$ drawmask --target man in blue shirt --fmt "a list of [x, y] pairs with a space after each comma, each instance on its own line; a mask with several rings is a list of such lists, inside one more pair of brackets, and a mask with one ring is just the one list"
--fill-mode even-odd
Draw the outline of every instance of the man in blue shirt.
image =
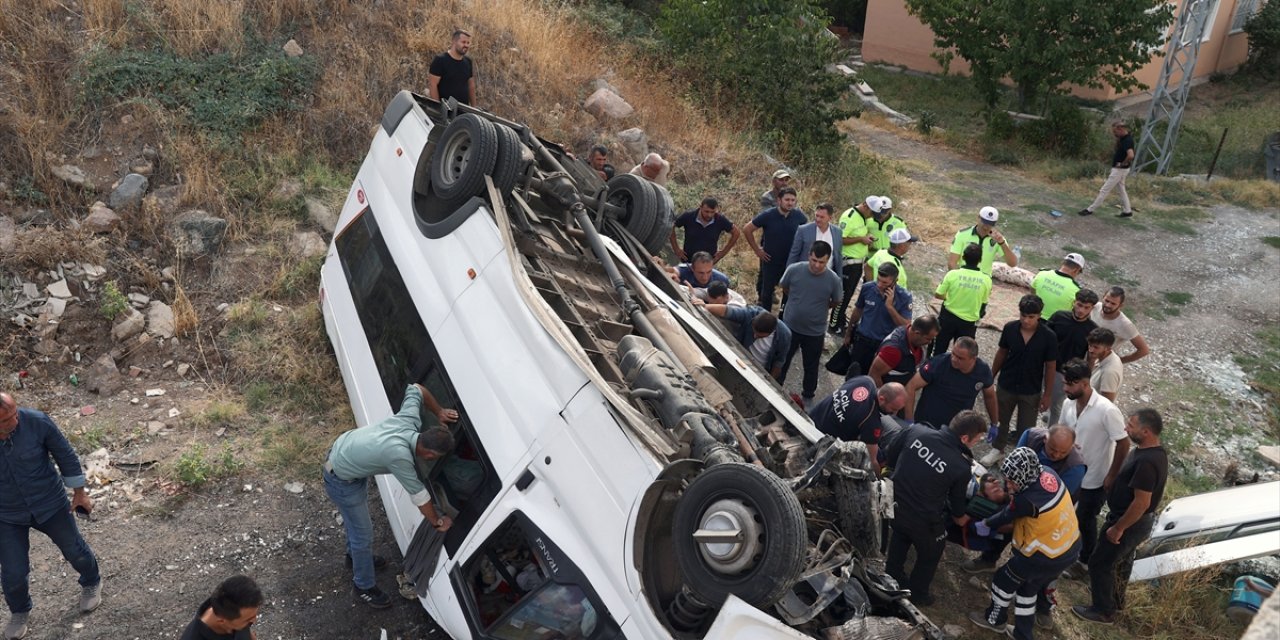
[[912, 317], [911, 307], [912, 295], [897, 283], [899, 271], [895, 264], [885, 263], [877, 267], [877, 280], [864, 283], [859, 291], [844, 340], [844, 348], [851, 348], [852, 360], [858, 367], [857, 372], [850, 375], [861, 375], [870, 371], [872, 362], [882, 342], [896, 327], [909, 325]]
[[[707, 252], [716, 263], [733, 248], [740, 236], [740, 229], [730, 220], [719, 212], [719, 201], [713, 197], [705, 197], [698, 208], [685, 212], [676, 218], [669, 238], [672, 249], [681, 261], [690, 260], [697, 252]], [[720, 235], [728, 232], [731, 236], [722, 250], [718, 247]], [[682, 244], [678, 243], [676, 229], [684, 228], [684, 239]]]
[[[19, 408], [11, 395], [0, 393], [0, 581], [11, 618], [5, 629], [5, 638], [21, 638], [27, 631], [27, 620], [33, 604], [29, 594], [29, 531], [34, 528], [48, 536], [80, 576], [81, 594], [79, 607], [82, 614], [94, 610], [101, 602], [101, 578], [96, 558], [78, 530], [72, 514], [73, 509], [87, 515], [94, 507], [84, 488], [86, 479], [75, 451], [48, 415], [33, 409]], [[69, 502], [64, 487], [74, 490]]]
[[[760, 261], [759, 275], [757, 281], [758, 305], [771, 312], [774, 299], [774, 292], [787, 266], [786, 260], [797, 230], [808, 220], [806, 214], [796, 206], [797, 196], [795, 188], [785, 187], [778, 194], [777, 206], [763, 211], [754, 217], [744, 228], [744, 235], [749, 245]], [[761, 239], [758, 243], [755, 235], [757, 229], [762, 230]]]
[[705, 289], [714, 281], [719, 281], [728, 286], [730, 282], [728, 276], [718, 270], [714, 269], [714, 260], [712, 255], [706, 252], [698, 252], [693, 255], [692, 261], [688, 264], [682, 264], [677, 267], [677, 273], [680, 283], [696, 288]]
[[751, 356], [753, 361], [780, 383], [783, 378], [783, 366], [790, 352], [791, 332], [788, 326], [771, 313], [756, 305], [738, 306], [720, 303], [703, 303], [695, 297], [694, 304], [703, 306], [711, 314], [729, 321], [734, 324], [730, 331]]

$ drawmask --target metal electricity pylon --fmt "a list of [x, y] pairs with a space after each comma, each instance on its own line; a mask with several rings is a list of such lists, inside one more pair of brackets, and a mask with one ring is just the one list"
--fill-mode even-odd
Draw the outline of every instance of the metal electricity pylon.
[[1175, 26], [1171, 34], [1159, 79], [1154, 89], [1147, 118], [1143, 127], [1136, 147], [1134, 172], [1141, 171], [1155, 165], [1156, 174], [1164, 175], [1171, 163], [1182, 117], [1190, 90], [1199, 50], [1210, 11], [1215, 3], [1211, 0], [1185, 0], [1179, 12]]

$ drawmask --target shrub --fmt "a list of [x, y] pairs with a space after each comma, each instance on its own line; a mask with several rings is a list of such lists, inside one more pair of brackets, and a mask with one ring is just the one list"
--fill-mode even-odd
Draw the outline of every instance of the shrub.
[[920, 112], [916, 123], [918, 132], [926, 135], [930, 134], [937, 125], [938, 121], [938, 115], [932, 111], [925, 110]]
[[109, 281], [104, 284], [100, 306], [100, 313], [108, 320], [113, 320], [122, 313], [130, 308], [130, 304], [128, 299], [120, 290], [115, 281]]
[[1027, 143], [1040, 149], [1051, 151], [1070, 157], [1079, 157], [1088, 149], [1092, 124], [1083, 111], [1067, 101], [1057, 101], [1050, 109], [1048, 114], [1045, 118], [1027, 123], [1019, 128], [1019, 135]]
[[176, 481], [185, 486], [193, 489], [198, 488], [211, 481], [233, 476], [245, 467], [244, 463], [238, 459], [228, 446], [224, 445], [220, 452], [214, 455], [209, 455], [206, 446], [202, 444], [196, 444], [178, 457], [173, 466], [173, 476]]
[[708, 107], [721, 112], [738, 109], [754, 120], [782, 153], [810, 166], [821, 165], [836, 156], [843, 141], [833, 124], [852, 115], [840, 102], [849, 81], [827, 70], [827, 66], [841, 59], [838, 41], [826, 29], [829, 20], [813, 0], [761, 0], [747, 4], [733, 0], [670, 0], [662, 6], [658, 22], [660, 32], [674, 52], [678, 63], [693, 77], [705, 82]]
[[986, 135], [992, 139], [1001, 140], [1011, 140], [1016, 134], [1016, 124], [1013, 118], [1007, 111], [1001, 110], [991, 110], [987, 118], [986, 129]]
[[1248, 35], [1250, 54], [1249, 66], [1255, 73], [1268, 76], [1280, 75], [1280, 3], [1273, 0], [1265, 3], [1261, 9], [1245, 23], [1244, 30]]

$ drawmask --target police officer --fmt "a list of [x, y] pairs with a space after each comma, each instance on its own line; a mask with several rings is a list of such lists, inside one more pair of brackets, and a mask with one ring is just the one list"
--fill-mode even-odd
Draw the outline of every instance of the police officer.
[[1052, 603], [1044, 589], [1075, 561], [1081, 551], [1080, 532], [1071, 498], [1065, 484], [1053, 470], [1042, 465], [1036, 453], [1028, 447], [1018, 447], [1000, 465], [1010, 493], [1014, 494], [1013, 500], [1001, 511], [979, 522], [976, 527], [980, 535], [1007, 524], [1013, 523], [1013, 551], [1009, 561], [996, 572], [991, 587], [991, 604], [983, 611], [969, 612], [969, 618], [975, 625], [1001, 634], [1005, 634], [1010, 608], [1014, 617], [1013, 639], [1031, 640], [1037, 614], [1049, 614]]
[[912, 235], [904, 226], [893, 230], [888, 234], [889, 242], [889, 247], [875, 252], [866, 262], [864, 266], [864, 277], [868, 280], [872, 279], [872, 274], [878, 273], [878, 267], [883, 264], [888, 263], [894, 264], [899, 269], [898, 284], [907, 287], [907, 274], [905, 268], [905, 257], [912, 244], [919, 241], [918, 237]]
[[[911, 601], [919, 605], [931, 605], [930, 586], [945, 546], [945, 525], [948, 517], [966, 524], [967, 489], [971, 478], [972, 455], [970, 448], [985, 437], [988, 424], [980, 414], [968, 409], [957, 414], [949, 426], [937, 430], [925, 425], [913, 425], [887, 445], [886, 463], [893, 469], [895, 519], [892, 523], [885, 572], [912, 590]], [[905, 569], [906, 555], [913, 546], [916, 551], [916, 561], [908, 579]]]
[[875, 240], [870, 249], [871, 254], [889, 248], [890, 244], [889, 235], [893, 230], [906, 227], [905, 220], [892, 212], [893, 202], [888, 196], [880, 196], [880, 202], [881, 206], [879, 210], [873, 210], [874, 214], [867, 223], [869, 232], [873, 235]]
[[952, 341], [958, 337], [976, 337], [976, 323], [983, 316], [993, 286], [991, 275], [980, 270], [979, 264], [982, 259], [982, 249], [976, 244], [970, 243], [964, 250], [964, 265], [947, 273], [933, 295], [943, 301], [939, 319], [940, 331], [929, 352], [929, 357], [947, 351]]
[[863, 276], [863, 266], [875, 241], [868, 226], [874, 214], [882, 209], [882, 199], [878, 196], [869, 196], [861, 203], [848, 209], [841, 214], [838, 221], [843, 230], [842, 249], [843, 265], [841, 269], [843, 292], [841, 304], [833, 313], [830, 332], [836, 335], [842, 335], [846, 326], [846, 315], [849, 304]]
[[1041, 270], [1032, 281], [1033, 292], [1043, 300], [1044, 306], [1041, 317], [1048, 318], [1058, 311], [1066, 311], [1072, 308], [1076, 293], [1081, 288], [1075, 279], [1082, 273], [1085, 266], [1085, 259], [1079, 253], [1069, 253], [1064, 258], [1058, 270]]
[[1010, 249], [1006, 238], [995, 228], [999, 218], [999, 211], [993, 206], [984, 206], [979, 213], [979, 224], [962, 229], [955, 234], [948, 258], [948, 269], [953, 270], [959, 266], [965, 248], [970, 244], [978, 244], [982, 251], [982, 256], [979, 266], [981, 271], [990, 277], [996, 257], [998, 253], [1010, 267], [1016, 267], [1018, 263], [1017, 255]]

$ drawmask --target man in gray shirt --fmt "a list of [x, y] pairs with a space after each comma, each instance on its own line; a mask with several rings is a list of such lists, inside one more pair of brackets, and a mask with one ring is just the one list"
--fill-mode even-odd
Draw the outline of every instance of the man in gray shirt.
[[827, 268], [832, 254], [832, 246], [824, 241], [815, 241], [811, 247], [807, 262], [791, 264], [785, 271], [780, 282], [787, 302], [784, 312], [786, 324], [791, 329], [792, 338], [786, 362], [783, 367], [783, 381], [797, 350], [801, 350], [803, 358], [803, 372], [802, 396], [807, 406], [813, 401], [817, 386], [819, 363], [823, 349], [829, 311], [840, 303], [842, 292], [842, 282], [839, 275]]

